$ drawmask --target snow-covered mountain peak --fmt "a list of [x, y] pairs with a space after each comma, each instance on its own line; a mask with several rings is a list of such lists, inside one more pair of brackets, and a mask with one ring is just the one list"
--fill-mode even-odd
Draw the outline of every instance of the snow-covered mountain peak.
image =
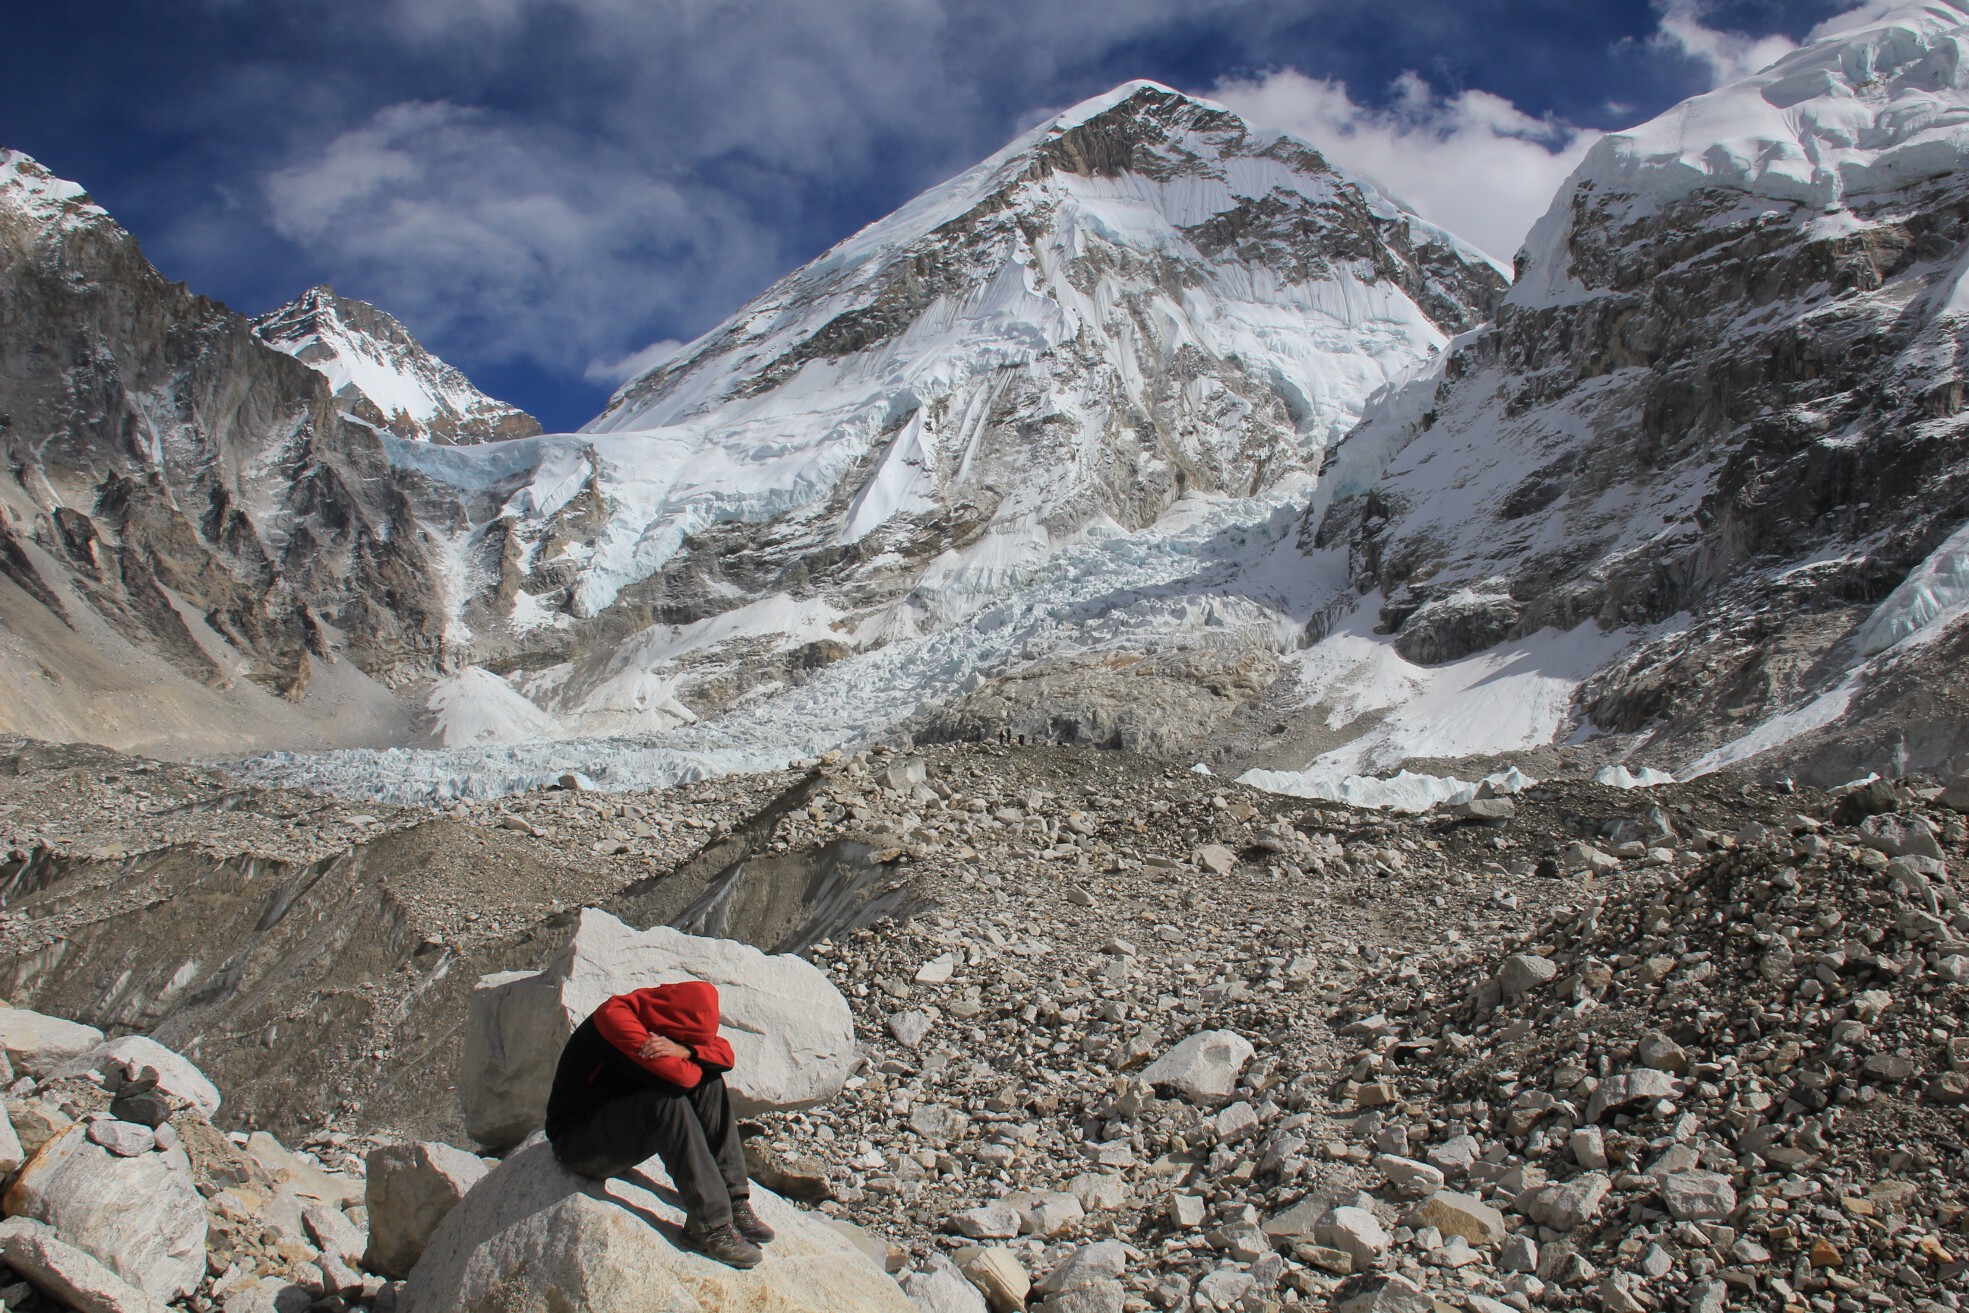
[[12, 149], [0, 148], [0, 212], [11, 212], [20, 215], [41, 228], [80, 223], [110, 222], [108, 214], [91, 200], [86, 189], [79, 184], [58, 177], [30, 156]]
[[[1252, 128], [1229, 110], [1152, 83], [1133, 83], [1059, 114], [786, 276], [715, 329], [625, 387], [583, 432], [458, 451], [395, 443], [393, 459], [473, 503], [468, 530], [449, 530], [456, 651], [501, 673], [527, 671], [512, 687], [573, 733], [678, 733], [768, 756], [892, 724], [988, 667], [1099, 643], [1152, 652], [1173, 644], [1274, 647], [1298, 629], [1272, 600], [1221, 599], [1193, 579], [1201, 553], [1270, 550], [1331, 445], [1357, 422], [1370, 396], [1488, 317], [1507, 285], [1493, 263], [1328, 164], [1308, 143]], [[447, 725], [500, 698], [481, 680], [444, 689]], [[740, 701], [759, 721], [749, 730], [721, 721]]]
[[[263, 341], [313, 367], [328, 378], [337, 396], [361, 417], [406, 439], [454, 444], [524, 437], [540, 432], [540, 424], [522, 410], [482, 394], [463, 373], [426, 350], [400, 321], [370, 304], [338, 295], [326, 285], [309, 289], [290, 302], [255, 319], [254, 328]], [[375, 410], [362, 415], [365, 400]]]
[[[1016, 263], [1044, 280], [1097, 245], [1143, 257], [1233, 254], [1246, 263], [1285, 258], [1271, 273], [1282, 283], [1307, 283], [1349, 264], [1369, 281], [1396, 272], [1397, 265], [1442, 265], [1448, 276], [1438, 285], [1425, 266], [1400, 281], [1438, 331], [1453, 332], [1474, 322], [1466, 269], [1494, 267], [1482, 253], [1388, 201], [1368, 185], [1333, 168], [1312, 146], [1288, 135], [1254, 129], [1226, 107], [1147, 81], [1136, 81], [1067, 109], [983, 161], [853, 235], [773, 287], [718, 328], [622, 388], [588, 430], [605, 432], [657, 428], [775, 389], [810, 362], [837, 359], [897, 337], [917, 307], [976, 293]], [[1029, 358], [1053, 345], [1066, 324], [1007, 319], [1003, 303], [995, 306], [1004, 358]], [[1383, 243], [1349, 241], [1347, 227], [1402, 229], [1402, 242], [1416, 251], [1393, 259]], [[1054, 240], [1035, 245], [1029, 234], [1040, 223]]]
[[1925, 0], [1911, 5], [1869, 11], [1851, 26], [1827, 32], [1756, 73], [1681, 104], [1634, 129], [1610, 134], [1594, 145], [1527, 239], [1522, 276], [1510, 295], [1513, 305], [1550, 305], [1576, 295], [1583, 286], [1569, 248], [1584, 209], [1603, 209], [1614, 222], [1644, 219], [1702, 189], [1739, 192], [1745, 204], [1796, 204], [1836, 213], [1869, 196], [1895, 192], [1958, 172], [1969, 157], [1969, 0]]

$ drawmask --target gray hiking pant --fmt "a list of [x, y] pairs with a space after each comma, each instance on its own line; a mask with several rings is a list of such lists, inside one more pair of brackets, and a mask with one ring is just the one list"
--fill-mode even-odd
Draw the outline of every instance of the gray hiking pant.
[[552, 1145], [561, 1164], [579, 1175], [600, 1179], [625, 1175], [652, 1156], [660, 1158], [674, 1183], [689, 1218], [708, 1228], [732, 1223], [731, 1203], [749, 1198], [749, 1184], [741, 1140], [721, 1074], [711, 1073], [694, 1088], [645, 1089], [603, 1103], [588, 1120], [563, 1129]]

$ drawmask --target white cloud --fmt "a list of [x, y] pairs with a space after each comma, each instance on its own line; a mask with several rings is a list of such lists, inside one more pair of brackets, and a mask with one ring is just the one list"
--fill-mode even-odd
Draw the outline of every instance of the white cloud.
[[1754, 38], [1741, 33], [1711, 29], [1704, 24], [1700, 0], [1655, 0], [1661, 16], [1658, 30], [1649, 43], [1657, 49], [1677, 53], [1708, 67], [1712, 88], [1734, 82], [1761, 70], [1798, 47], [1782, 35]]
[[657, 316], [689, 314], [700, 299], [727, 303], [756, 290], [757, 270], [778, 255], [778, 240], [716, 188], [686, 175], [652, 176], [635, 158], [594, 139], [440, 101], [390, 105], [264, 181], [264, 195], [275, 230], [324, 257], [345, 284], [365, 290], [432, 340], [468, 342], [482, 358], [531, 358], [573, 375], [622, 351], [621, 336]]
[[1442, 226], [1508, 264], [1534, 221], [1545, 211], [1557, 189], [1598, 135], [1555, 120], [1534, 118], [1501, 97], [1476, 90], [1440, 97], [1414, 72], [1398, 80], [1390, 105], [1378, 109], [1357, 104], [1343, 83], [1312, 78], [1294, 70], [1281, 70], [1257, 78], [1219, 83], [1209, 94], [1255, 123], [1287, 130], [1307, 139], [1334, 163], [1363, 177], [1428, 220]]
[[686, 343], [676, 339], [662, 339], [641, 349], [615, 359], [597, 359], [590, 362], [584, 370], [582, 378], [591, 383], [619, 385], [653, 368], [674, 356]]

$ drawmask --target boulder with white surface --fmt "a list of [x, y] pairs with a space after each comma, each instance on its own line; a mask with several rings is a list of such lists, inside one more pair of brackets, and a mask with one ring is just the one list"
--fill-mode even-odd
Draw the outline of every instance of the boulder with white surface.
[[812, 1107], [837, 1095], [859, 1059], [848, 1003], [824, 973], [793, 954], [768, 954], [741, 942], [688, 935], [665, 926], [639, 932], [603, 911], [583, 909], [565, 949], [541, 972], [496, 974], [482, 978], [471, 999], [458, 1083], [468, 1134], [491, 1149], [511, 1146], [541, 1125], [556, 1063], [568, 1035], [608, 997], [644, 987], [690, 979], [708, 981], [719, 990], [722, 1030], [736, 1052], [737, 1066], [725, 1077], [738, 1116]]

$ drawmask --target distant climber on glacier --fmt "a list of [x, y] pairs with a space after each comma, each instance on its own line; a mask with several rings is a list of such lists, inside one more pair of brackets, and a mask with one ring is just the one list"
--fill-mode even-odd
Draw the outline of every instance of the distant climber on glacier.
[[685, 1241], [713, 1259], [739, 1269], [757, 1265], [774, 1233], [752, 1210], [743, 1149], [722, 1076], [736, 1063], [731, 1045], [718, 1034], [718, 990], [708, 982], [688, 981], [635, 990], [609, 998], [572, 1033], [560, 1056], [547, 1107], [545, 1129], [557, 1159], [572, 1172], [595, 1179], [625, 1175], [653, 1156], [661, 1158], [686, 1208]]

